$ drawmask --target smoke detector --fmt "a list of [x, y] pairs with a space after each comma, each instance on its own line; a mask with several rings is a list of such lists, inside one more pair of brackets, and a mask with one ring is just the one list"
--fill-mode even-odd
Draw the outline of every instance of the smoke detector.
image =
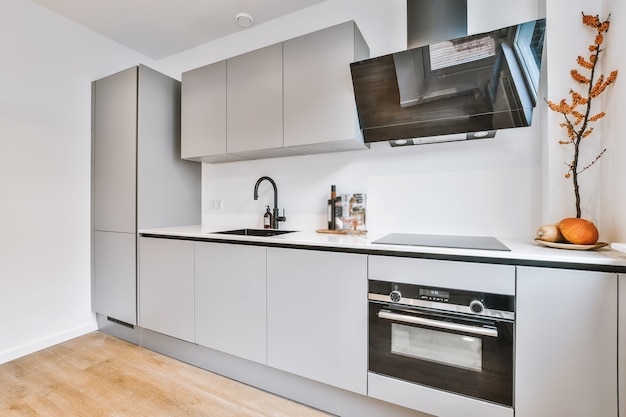
[[254, 23], [254, 19], [253, 18], [250, 14], [246, 13], [239, 13], [235, 15], [235, 20], [240, 26], [245, 27], [249, 27]]

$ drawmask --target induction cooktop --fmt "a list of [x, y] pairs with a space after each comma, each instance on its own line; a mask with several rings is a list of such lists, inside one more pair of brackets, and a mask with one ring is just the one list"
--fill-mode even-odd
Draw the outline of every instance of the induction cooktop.
[[381, 244], [436, 247], [487, 250], [509, 251], [511, 250], [494, 237], [482, 236], [468, 236], [446, 235], [418, 234], [396, 233], [392, 233], [372, 242], [374, 244]]

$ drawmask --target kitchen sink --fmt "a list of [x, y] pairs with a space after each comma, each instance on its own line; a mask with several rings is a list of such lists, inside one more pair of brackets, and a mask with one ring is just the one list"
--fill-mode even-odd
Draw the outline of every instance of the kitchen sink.
[[246, 228], [242, 229], [229, 230], [225, 231], [213, 232], [216, 234], [236, 235], [247, 236], [253, 236], [268, 237], [291, 233], [296, 231], [283, 230], [273, 229], [255, 229]]

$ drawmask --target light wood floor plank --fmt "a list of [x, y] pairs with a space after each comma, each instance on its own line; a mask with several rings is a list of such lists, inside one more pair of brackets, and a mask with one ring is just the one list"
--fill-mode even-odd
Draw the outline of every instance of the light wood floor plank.
[[152, 417], [295, 417], [329, 417], [325, 413], [220, 376], [142, 348], [100, 332], [95, 332], [4, 364], [0, 365], [0, 415], [8, 417], [113, 417], [139, 416]]

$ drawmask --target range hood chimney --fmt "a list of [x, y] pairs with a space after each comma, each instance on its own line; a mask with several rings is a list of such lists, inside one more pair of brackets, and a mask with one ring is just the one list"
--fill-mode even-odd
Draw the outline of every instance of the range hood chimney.
[[467, 35], [467, 0], [407, 0], [407, 48], [409, 49], [437, 43], [461, 37]]
[[435, 94], [429, 94], [424, 83], [426, 76], [424, 72], [425, 67], [423, 63], [425, 57], [419, 47], [426, 47], [453, 39], [459, 38], [467, 35], [467, 0], [407, 0], [407, 48], [413, 52], [393, 55], [400, 97], [400, 106], [405, 107], [455, 94], [456, 88], [441, 89]]

